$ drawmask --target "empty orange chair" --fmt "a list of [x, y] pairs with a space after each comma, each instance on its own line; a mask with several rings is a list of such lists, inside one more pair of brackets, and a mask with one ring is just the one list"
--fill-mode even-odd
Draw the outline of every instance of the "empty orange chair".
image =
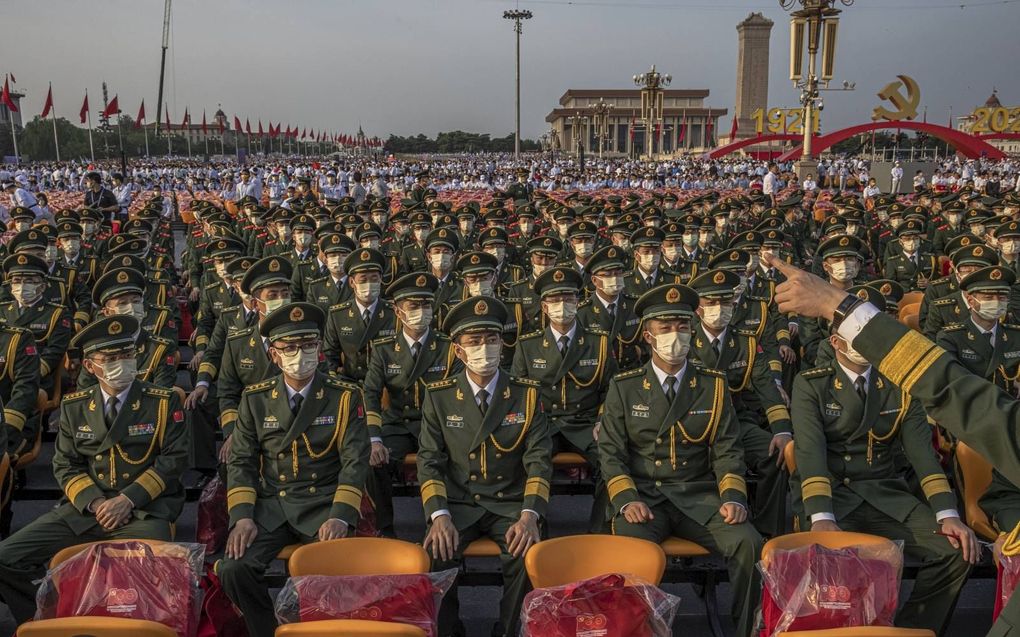
[[899, 303], [900, 308], [901, 307], [914, 304], [920, 305], [924, 297], [924, 292], [920, 291], [911, 291], [905, 293]]
[[532, 547], [525, 556], [525, 567], [532, 585], [537, 588], [555, 587], [607, 574], [615, 573], [635, 575], [652, 584], [658, 585], [665, 570], [666, 556], [661, 546], [645, 540], [621, 536], [597, 535], [577, 535], [556, 538], [540, 542]]
[[107, 617], [68, 617], [27, 622], [19, 627], [16, 633], [18, 637], [178, 637], [176, 632], [163, 624], [142, 620]]
[[309, 575], [375, 575], [428, 573], [430, 566], [430, 559], [426, 551], [419, 545], [395, 539], [366, 537], [354, 537], [302, 545], [292, 552], [288, 561], [288, 570], [292, 576]]

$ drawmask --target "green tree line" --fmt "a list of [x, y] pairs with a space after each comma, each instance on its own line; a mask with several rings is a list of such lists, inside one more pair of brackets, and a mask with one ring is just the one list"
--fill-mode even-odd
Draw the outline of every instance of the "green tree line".
[[[390, 135], [384, 146], [385, 151], [395, 153], [453, 153], [476, 152], [512, 152], [514, 148], [514, 135], [510, 134], [504, 137], [494, 138], [484, 133], [472, 133], [459, 131], [440, 132], [434, 139], [422, 134], [414, 136], [404, 136]], [[536, 140], [521, 139], [521, 151], [540, 151], [540, 145]]]

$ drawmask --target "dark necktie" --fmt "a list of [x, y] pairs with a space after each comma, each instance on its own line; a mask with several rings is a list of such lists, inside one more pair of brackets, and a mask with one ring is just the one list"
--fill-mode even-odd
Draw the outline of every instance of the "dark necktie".
[[721, 346], [719, 338], [714, 338], [712, 342], [712, 348], [715, 354], [717, 362], [719, 358], [721, 353]]
[[304, 398], [300, 393], [294, 395], [291, 399], [291, 409], [292, 413], [296, 416], [299, 411]]
[[862, 403], [866, 403], [866, 399], [865, 380], [863, 376], [858, 376], [858, 378], [854, 381], [855, 389]]
[[569, 345], [569, 336], [563, 335], [558, 339], [559, 347], [559, 351], [561, 356], [565, 354]]
[[990, 332], [985, 333], [985, 335], [991, 348], [994, 349], [994, 341], [993, 343], [994, 332], [992, 331], [988, 331]]
[[608, 304], [607, 308], [607, 312], [610, 318], [611, 319], [615, 319], [616, 305], [615, 301], [612, 303]]
[[485, 415], [489, 406], [488, 400], [489, 396], [489, 392], [485, 389], [481, 389], [476, 395], [478, 400], [478, 406], [482, 414]]
[[254, 311], [246, 312], [245, 321], [246, 326], [252, 326], [256, 324], [258, 316], [258, 313]]
[[411, 355], [413, 359], [417, 359], [420, 352], [421, 347], [421, 343], [416, 341], [411, 346]]
[[671, 404], [675, 400], [676, 394], [676, 388], [677, 380], [675, 376], [667, 376], [666, 383], [667, 387], [665, 393], [667, 401]]
[[362, 319], [366, 326], [369, 322], [371, 317], [371, 313], [369, 309], [365, 309], [362, 315]]
[[107, 401], [106, 420], [108, 425], [114, 422], [118, 414], [118, 407], [119, 401], [116, 396], [110, 396]]

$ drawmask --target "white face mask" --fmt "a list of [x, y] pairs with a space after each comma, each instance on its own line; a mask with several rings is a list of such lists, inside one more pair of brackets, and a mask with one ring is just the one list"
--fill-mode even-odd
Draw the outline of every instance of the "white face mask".
[[15, 222], [15, 231], [21, 232], [29, 229], [32, 225], [28, 222]]
[[740, 278], [740, 282], [734, 289], [734, 294], [737, 299], [743, 294], [746, 289], [747, 285], [747, 276], [741, 273]]
[[430, 263], [433, 269], [443, 271], [449, 270], [452, 264], [453, 255], [448, 253], [434, 253], [429, 255]]
[[855, 233], [857, 229], [857, 225], [855, 224], [847, 224], [846, 228], [848, 236], [849, 235], [851, 235]]
[[73, 258], [79, 254], [81, 245], [80, 240], [73, 239], [63, 241], [63, 251], [66, 256]]
[[479, 376], [488, 377], [495, 373], [498, 368], [502, 346], [498, 343], [463, 347], [467, 359], [465, 364], [468, 369]]
[[387, 215], [373, 215], [372, 218], [373, 222], [377, 224], [381, 228], [385, 228], [387, 220]]
[[261, 303], [265, 308], [265, 315], [267, 316], [277, 309], [290, 302], [290, 298], [279, 298], [281, 299], [276, 299], [261, 301]]
[[361, 243], [361, 248], [367, 248], [374, 249], [378, 250], [380, 245], [380, 239], [369, 239]]
[[496, 248], [487, 248], [483, 251], [495, 257], [499, 263], [502, 263], [506, 253], [506, 249], [502, 247]]
[[851, 347], [849, 342], [843, 340], [846, 346], [846, 351], [842, 354], [852, 363], [858, 365], [868, 365], [869, 363], [867, 359], [854, 349]]
[[1000, 246], [1003, 254], [1016, 255], [1020, 250], [1020, 242], [1013, 240], [1006, 240], [1001, 242]]
[[728, 224], [728, 220], [724, 217], [720, 217], [716, 219], [716, 224], [717, 228], [722, 229], [724, 229]]
[[710, 236], [708, 232], [699, 232], [699, 244], [703, 246], [707, 245], [709, 242], [709, 238]]
[[1007, 310], [1008, 302], [997, 299], [987, 300], [982, 301], [975, 298], [971, 297], [972, 302], [978, 307], [972, 309], [973, 312], [983, 319], [989, 321], [996, 321], [1002, 318], [1005, 314]]
[[113, 389], [119, 393], [129, 386], [135, 379], [137, 372], [137, 363], [135, 357], [108, 362], [98, 366], [102, 372], [101, 378]]
[[902, 223], [902, 219], [900, 218], [893, 218], [889, 220], [889, 222], [890, 226], [894, 229], [898, 228]]
[[620, 239], [615, 238], [619, 235], [614, 235], [613, 240], [614, 245], [618, 247], [623, 250], [628, 251], [631, 249], [631, 243], [629, 239], [621, 237]]
[[673, 262], [677, 261], [680, 255], [680, 247], [673, 245], [668, 246], [663, 246], [662, 250], [664, 255], [668, 261]]
[[11, 283], [11, 290], [12, 296], [22, 305], [29, 305], [37, 300], [42, 291], [43, 284], [37, 283]]
[[759, 267], [761, 261], [760, 254], [756, 254], [752, 253], [749, 260], [749, 269], [753, 270]]
[[901, 245], [903, 249], [906, 253], [912, 253], [916, 251], [920, 242], [916, 239], [905, 239], [901, 241]]
[[594, 243], [588, 241], [584, 241], [572, 244], [575, 253], [578, 257], [585, 258], [589, 257], [593, 253]]
[[58, 258], [59, 252], [56, 246], [49, 246], [45, 249], [44, 258], [45, 262], [49, 265], [54, 264]]
[[225, 280], [227, 277], [227, 268], [225, 263], [220, 262], [214, 264], [215, 271], [217, 275], [221, 280]]
[[331, 275], [338, 278], [343, 276], [344, 270], [344, 259], [342, 255], [336, 254], [328, 254], [326, 257], [326, 266]]
[[431, 308], [420, 308], [404, 312], [404, 316], [403, 323], [412, 330], [417, 331], [421, 331], [430, 326], [433, 316], [433, 312]]
[[424, 241], [428, 234], [428, 230], [424, 228], [416, 228], [413, 230], [413, 234], [416, 241], [420, 243]]
[[573, 321], [576, 316], [577, 310], [577, 303], [572, 301], [557, 302], [548, 303], [547, 312], [550, 320], [555, 323], [569, 323]]
[[113, 306], [113, 315], [128, 315], [133, 317], [141, 323], [144, 320], [146, 312], [144, 301], [140, 301], [127, 304], [122, 304]]
[[534, 227], [534, 224], [530, 222], [520, 222], [519, 227], [522, 234], [528, 235], [531, 233]]
[[467, 284], [468, 290], [470, 296], [488, 296], [492, 294], [493, 286], [491, 279], [487, 279], [482, 281], [470, 282]]
[[888, 220], [889, 216], [888, 212], [882, 211], [877, 212], [877, 216], [879, 220], [884, 222], [884, 221]]
[[683, 245], [689, 249], [693, 249], [698, 243], [698, 235], [691, 233], [686, 233], [682, 235], [682, 239]]
[[962, 215], [956, 214], [947, 214], [947, 220], [950, 225], [956, 227], [959, 223]]
[[469, 234], [473, 229], [474, 225], [472, 221], [461, 221], [459, 224], [460, 229], [463, 234]]
[[281, 242], [285, 242], [289, 241], [291, 236], [291, 232], [289, 228], [278, 229], [278, 236]]
[[558, 232], [561, 237], [566, 237], [568, 229], [569, 229], [569, 225], [564, 223], [560, 223], [562, 224], [557, 224]]
[[609, 296], [615, 296], [625, 288], [624, 276], [600, 276], [599, 279], [602, 283], [602, 292]]
[[731, 319], [734, 311], [734, 306], [730, 303], [707, 306], [702, 310], [702, 322], [711, 329], [716, 331], [720, 331], [729, 325]]
[[532, 264], [532, 270], [533, 274], [536, 278], [542, 274], [546, 271], [552, 266], [543, 265], [539, 264]]
[[661, 254], [657, 253], [652, 253], [650, 254], [642, 254], [638, 255], [638, 263], [641, 269], [646, 273], [650, 273], [656, 270], [660, 262]]
[[655, 342], [654, 347], [655, 353], [669, 365], [679, 365], [686, 359], [690, 346], [691, 334], [688, 332], [670, 332], [664, 334], [654, 335]]
[[305, 381], [313, 375], [319, 363], [318, 351], [308, 353], [304, 352], [300, 349], [292, 355], [289, 355], [279, 352], [280, 362], [280, 369], [288, 377], [301, 381]]
[[355, 283], [355, 295], [358, 301], [365, 305], [371, 305], [379, 296], [381, 288], [381, 283], [377, 281], [373, 282]]
[[855, 278], [858, 273], [858, 265], [856, 261], [842, 261], [831, 266], [831, 277], [839, 281], [849, 281]]
[[86, 236], [90, 236], [96, 232], [96, 223], [84, 223], [83, 226], [83, 232]]
[[294, 233], [294, 242], [296, 247], [300, 250], [304, 250], [311, 244], [312, 236], [310, 233], [302, 231]]
[[970, 230], [973, 235], [980, 237], [984, 235], [985, 231], [985, 226], [980, 224], [970, 225]]

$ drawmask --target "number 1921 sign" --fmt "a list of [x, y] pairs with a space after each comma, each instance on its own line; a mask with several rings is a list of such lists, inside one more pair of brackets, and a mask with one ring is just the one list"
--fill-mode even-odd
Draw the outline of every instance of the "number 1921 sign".
[[[777, 134], [803, 134], [803, 108], [797, 108], [792, 109], [770, 108], [767, 112], [760, 108], [752, 112], [751, 117], [755, 123], [756, 133], [761, 134], [766, 132]], [[815, 117], [813, 123], [813, 134], [818, 134], [820, 130], [820, 123], [819, 118]]]

